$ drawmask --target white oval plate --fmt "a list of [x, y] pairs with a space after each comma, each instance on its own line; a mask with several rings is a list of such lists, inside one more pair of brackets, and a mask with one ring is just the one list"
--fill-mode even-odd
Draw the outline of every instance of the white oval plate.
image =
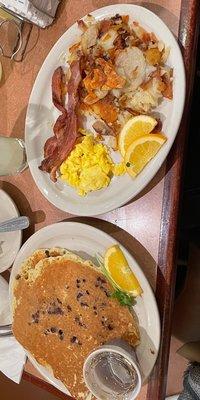
[[[93, 259], [97, 253], [104, 254], [107, 248], [118, 242], [107, 234], [91, 226], [75, 222], [61, 222], [43, 228], [30, 237], [28, 241], [21, 248], [17, 256], [12, 269], [10, 280], [10, 298], [12, 303], [12, 284], [13, 280], [19, 271], [22, 262], [35, 250], [39, 248], [54, 247], [56, 246], [66, 248], [76, 253], [85, 259]], [[134, 309], [139, 321], [141, 336], [141, 342], [137, 349], [137, 355], [141, 370], [144, 382], [147, 379], [155, 363], [159, 349], [160, 337], [160, 321], [157, 306], [153, 292], [144, 274], [135, 260], [120, 243], [120, 246], [124, 252], [129, 264], [139, 280], [144, 292], [142, 296], [138, 298]], [[28, 356], [33, 364], [44, 377], [53, 385], [65, 393], [69, 393], [64, 385], [58, 380], [44, 367], [38, 364], [29, 353]]]
[[[10, 232], [0, 233], [0, 273], [4, 271], [9, 268], [12, 264], [21, 246], [22, 233], [19, 229], [18, 231]], [[19, 216], [19, 213], [15, 204], [8, 194], [0, 188], [0, 222]]]
[[153, 13], [145, 8], [139, 6], [126, 4], [118, 5], [119, 4], [98, 9], [92, 13], [97, 19], [101, 19], [115, 15], [116, 13], [129, 15], [131, 20], [136, 20], [146, 29], [155, 33], [157, 37], [165, 43], [171, 49], [168, 61], [168, 65], [174, 68], [173, 101], [165, 100], [162, 103], [155, 111], [159, 111], [163, 116], [163, 131], [166, 135], [168, 139], [157, 155], [139, 175], [134, 180], [127, 174], [123, 176], [113, 178], [109, 187], [89, 194], [83, 198], [77, 195], [74, 189], [60, 181], [55, 184], [50, 180], [49, 175], [37, 169], [43, 157], [43, 152], [44, 144], [47, 138], [53, 135], [52, 130], [52, 126], [58, 115], [57, 111], [52, 103], [51, 82], [51, 78], [54, 71], [59, 65], [64, 65], [64, 55], [69, 47], [80, 39], [80, 32], [76, 23], [63, 34], [51, 50], [43, 64], [37, 77], [30, 97], [27, 111], [25, 133], [28, 161], [31, 172], [36, 184], [45, 197], [53, 204], [61, 210], [77, 215], [96, 215], [104, 213], [114, 209], [128, 202], [140, 192], [151, 180], [157, 172], [167, 156], [176, 136], [181, 119], [184, 105], [185, 93], [185, 75], [183, 61], [180, 49], [173, 35], [161, 19]]

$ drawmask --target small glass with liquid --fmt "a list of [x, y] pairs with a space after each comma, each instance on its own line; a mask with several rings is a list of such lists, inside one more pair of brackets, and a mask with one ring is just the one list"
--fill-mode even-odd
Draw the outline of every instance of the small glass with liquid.
[[116, 345], [114, 344], [105, 345], [94, 351], [89, 355], [84, 364], [83, 373], [86, 385], [94, 396], [98, 399], [103, 400], [132, 400], [136, 398], [141, 388], [141, 375], [136, 360], [134, 349], [122, 341]]
[[13, 175], [15, 175], [23, 171], [27, 166], [27, 160], [25, 146], [24, 141], [21, 139], [9, 137], [0, 136], [0, 176]]

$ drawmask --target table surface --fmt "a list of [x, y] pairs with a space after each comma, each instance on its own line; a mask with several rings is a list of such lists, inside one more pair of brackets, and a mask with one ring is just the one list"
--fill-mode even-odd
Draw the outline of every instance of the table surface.
[[[31, 223], [30, 228], [24, 232], [24, 241], [35, 231], [46, 225], [69, 218], [78, 221], [93, 225], [105, 231], [121, 242], [138, 261], [155, 291], [161, 316], [162, 332], [161, 350], [156, 366], [149, 382], [143, 387], [138, 399], [158, 400], [163, 399], [165, 390], [170, 337], [170, 331], [175, 275], [176, 237], [179, 199], [182, 171], [183, 151], [187, 130], [187, 117], [182, 124], [175, 143], [166, 162], [151, 182], [139, 196], [127, 205], [97, 218], [84, 218], [74, 217], [57, 209], [46, 200], [39, 191], [34, 182], [28, 169], [16, 177], [1, 179], [0, 187], [9, 193], [15, 202], [21, 214], [29, 216]], [[0, 87], [0, 132], [4, 135], [23, 138], [26, 110], [29, 97], [34, 81], [43, 61], [53, 45], [69, 26], [81, 17], [97, 8], [114, 3], [120, 3], [120, 1], [94, 0], [65, 0], [61, 3], [56, 21], [52, 26], [44, 30], [40, 30], [34, 26], [32, 30], [25, 58], [22, 63], [12, 63], [6, 59], [2, 59], [4, 74], [4, 79]], [[150, 9], [163, 19], [181, 43], [187, 72], [188, 93], [186, 107], [188, 111], [192, 86], [195, 61], [195, 49], [197, 29], [198, 0], [155, 0], [143, 2], [134, 2]], [[43, 379], [28, 361], [25, 367], [24, 377], [41, 386], [55, 393], [62, 398], [67, 397], [47, 383]], [[190, 63], [192, 56], [194, 62]]]

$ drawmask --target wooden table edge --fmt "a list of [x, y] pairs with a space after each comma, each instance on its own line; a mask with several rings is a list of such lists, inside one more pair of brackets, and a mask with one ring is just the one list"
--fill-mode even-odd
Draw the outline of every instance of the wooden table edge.
[[[161, 320], [161, 343], [160, 352], [155, 367], [148, 385], [147, 400], [163, 400], [165, 397], [171, 330], [176, 270], [176, 249], [177, 245], [176, 241], [178, 225], [179, 202], [183, 172], [182, 171], [184, 156], [184, 150], [187, 137], [188, 125], [187, 112], [190, 107], [193, 82], [194, 78], [195, 64], [191, 70], [191, 59], [196, 59], [196, 52], [199, 23], [198, 18], [200, 8], [200, 4], [198, 0], [182, 0], [179, 30], [179, 41], [184, 47], [183, 54], [185, 63], [187, 79], [187, 99], [185, 107], [185, 116], [182, 121], [178, 136], [167, 159], [166, 167], [167, 173], [165, 177], [164, 185], [162, 215], [161, 220], [161, 229], [159, 243], [158, 272], [157, 273], [156, 294]], [[22, 377], [26, 380], [53, 394], [62, 399], [72, 399], [71, 397], [63, 393], [46, 381], [35, 376], [24, 370]], [[187, 13], [187, 25], [183, 15]]]
[[182, 120], [178, 135], [167, 159], [166, 168], [167, 172], [164, 181], [163, 199], [159, 245], [158, 263], [156, 287], [156, 297], [159, 309], [161, 321], [161, 343], [159, 355], [148, 385], [147, 400], [163, 400], [166, 394], [166, 390], [168, 366], [173, 310], [176, 275], [178, 219], [179, 215], [179, 207], [184, 166], [184, 157], [187, 140], [189, 119], [188, 117], [191, 105], [194, 77], [195, 71], [197, 46], [199, 27], [200, 5], [199, 0], [182, 0], [179, 30], [179, 42], [182, 46], [186, 72], [187, 87], [186, 88], [186, 101]]
[[23, 377], [23, 379], [36, 385], [42, 389], [45, 390], [61, 399], [66, 399], [64, 400], [70, 399], [68, 400], [73, 400], [73, 398], [65, 394], [46, 381], [41, 378], [34, 376], [28, 372], [27, 371], [23, 371], [22, 379]]

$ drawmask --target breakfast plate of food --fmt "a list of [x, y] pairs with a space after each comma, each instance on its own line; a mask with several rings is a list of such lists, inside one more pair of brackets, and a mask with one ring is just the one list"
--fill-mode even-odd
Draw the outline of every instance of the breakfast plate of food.
[[174, 36], [160, 18], [147, 9], [136, 5], [123, 4], [108, 6], [95, 11], [81, 19], [65, 32], [50, 51], [35, 81], [27, 110], [25, 136], [28, 161], [32, 175], [39, 189], [48, 200], [62, 210], [79, 215], [97, 215], [109, 211], [126, 203], [136, 196], [150, 181], [163, 163], [175, 139], [181, 119], [185, 100], [185, 76], [182, 55]]
[[20, 250], [14, 263], [11, 274], [10, 283], [10, 303], [13, 319], [12, 326], [15, 337], [24, 348], [32, 363], [45, 378], [56, 387], [65, 393], [69, 393], [77, 399], [87, 399], [88, 393], [83, 377], [83, 364], [88, 355], [94, 350], [114, 339], [123, 339], [135, 349], [143, 383], [150, 375], [158, 354], [160, 341], [160, 320], [154, 294], [142, 270], [136, 261], [124, 247], [109, 235], [91, 226], [71, 221], [54, 224], [43, 228], [30, 237]]

